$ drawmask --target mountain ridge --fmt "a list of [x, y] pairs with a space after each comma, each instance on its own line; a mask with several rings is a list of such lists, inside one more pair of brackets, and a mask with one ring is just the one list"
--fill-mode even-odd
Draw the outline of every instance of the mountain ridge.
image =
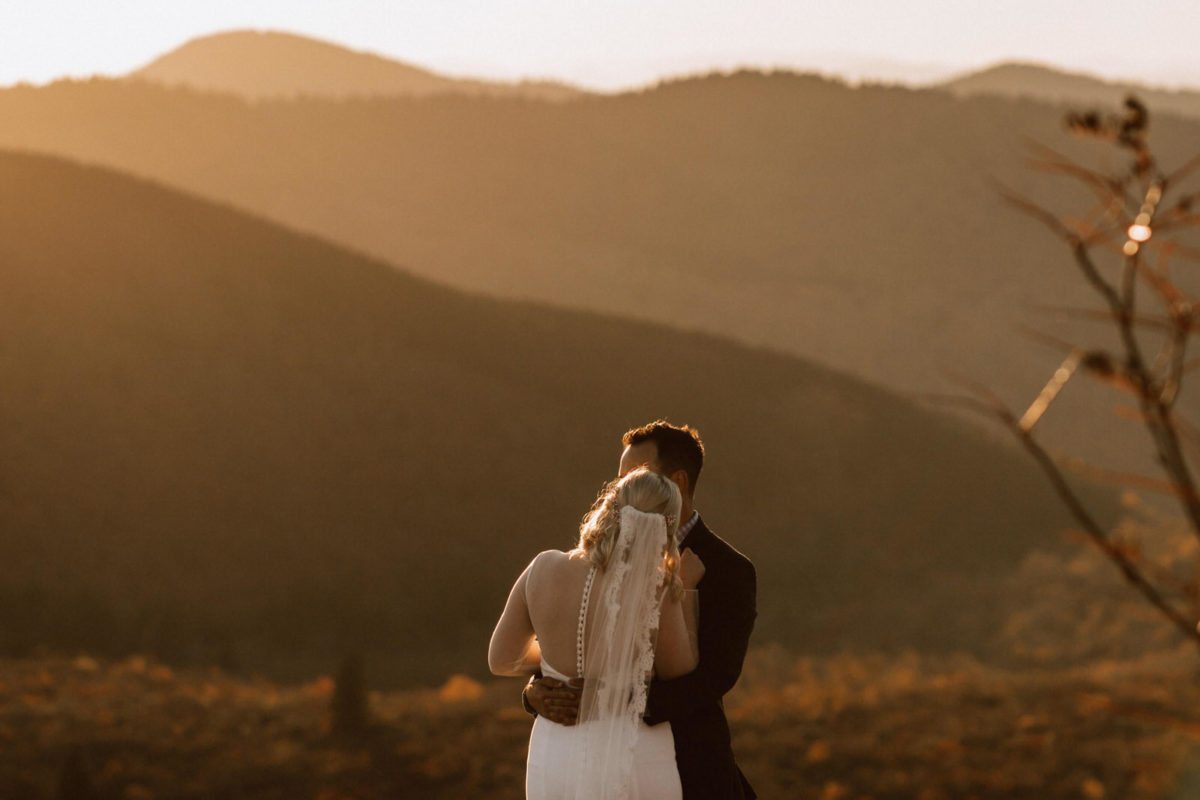
[[1168, 88], [1135, 81], [1108, 79], [1084, 72], [1078, 72], [1035, 62], [1009, 61], [965, 73], [935, 85], [961, 97], [992, 95], [1007, 97], [1025, 97], [1039, 101], [1080, 106], [1116, 106], [1129, 94], [1135, 95], [1158, 113], [1174, 114], [1189, 118], [1200, 118], [1200, 89], [1189, 87]]
[[[566, 104], [458, 96], [261, 102], [250, 107], [235, 98], [103, 80], [0, 91], [0, 145], [30, 148], [107, 165], [243, 208], [462, 288], [653, 320], [663, 317], [659, 303], [627, 290], [648, 275], [675, 286], [672, 323], [794, 353], [899, 391], [920, 394], [947, 390], [943, 368], [987, 381], [1014, 408], [1031, 401], [1060, 356], [1012, 334], [1031, 325], [1066, 340], [1088, 341], [1092, 328], [1037, 314], [1046, 297], [1085, 308], [1095, 304], [1060, 244], [1002, 202], [994, 183], [1063, 211], [1093, 202], [1090, 197], [1023, 168], [1022, 141], [1049, 142], [1086, 163], [1100, 152], [1093, 144], [1062, 138], [1062, 112], [1043, 103], [984, 96], [960, 99], [940, 90], [848, 86], [813, 76], [743, 72], [667, 83], [621, 96], [588, 96]], [[1102, 388], [1081, 384], [1066, 392], [1039, 427], [1052, 445], [1116, 467], [1132, 451], [1153, 470], [1152, 450], [1129, 425], [1101, 438], [1092, 433], [1108, 426], [1111, 401]], [[1195, 123], [1166, 115], [1153, 124], [1154, 145], [1163, 164], [1185, 161], [1200, 133]]]
[[601, 315], [461, 293], [228, 208], [104, 169], [5, 151], [0, 154], [0, 343], [0, 450], [0, 510], [10, 555], [0, 566], [1, 648], [19, 654], [38, 644], [113, 652], [149, 651], [185, 664], [224, 658], [293, 679], [351, 648], [368, 652], [383, 682], [407, 682], [482, 667], [486, 636], [520, 567], [546, 546], [569, 547], [580, 517], [615, 468], [621, 430], [664, 414], [700, 427], [711, 456], [697, 497], [709, 523], [760, 565], [758, 643], [779, 640], [817, 650], [857, 647], [988, 648], [988, 592], [1033, 548], [1054, 547], [1065, 516], [1023, 455], [982, 439], [963, 425], [825, 368], [715, 338]]
[[379, 54], [355, 50], [315, 38], [274, 30], [232, 30], [196, 37], [128, 74], [127, 78], [166, 85], [233, 94], [250, 100], [285, 99], [306, 96], [337, 98], [381, 96], [426, 96], [442, 94], [463, 94], [479, 96], [516, 96], [559, 103], [582, 95], [582, 90], [554, 81], [525, 81], [510, 83], [469, 78], [453, 78]]

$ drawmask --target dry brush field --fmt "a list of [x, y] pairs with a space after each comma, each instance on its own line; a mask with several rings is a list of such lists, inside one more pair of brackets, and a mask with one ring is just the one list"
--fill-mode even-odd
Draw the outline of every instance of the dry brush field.
[[[1094, 662], [1086, 667], [1012, 671], [985, 666], [965, 657], [935, 659], [914, 655], [801, 658], [774, 647], [752, 651], [741, 685], [727, 699], [739, 761], [763, 798], [962, 798], [1160, 798], [1193, 796], [1200, 782], [1195, 760], [1200, 751], [1200, 694], [1194, 653], [1179, 651], [1135, 660]], [[369, 693], [370, 725], [359, 737], [335, 736], [331, 729], [332, 678], [289, 686], [212, 671], [180, 672], [141, 657], [103, 663], [87, 656], [46, 656], [0, 662], [0, 797], [30, 799], [66, 796], [150, 800], [154, 798], [522, 798], [523, 750], [531, 721], [519, 707], [517, 681], [480, 682], [453, 675], [438, 689]]]

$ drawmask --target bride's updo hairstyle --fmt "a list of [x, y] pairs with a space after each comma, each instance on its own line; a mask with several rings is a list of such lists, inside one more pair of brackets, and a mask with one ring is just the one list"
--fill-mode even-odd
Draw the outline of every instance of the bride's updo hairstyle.
[[586, 556], [590, 562], [604, 570], [608, 565], [619, 534], [621, 510], [624, 506], [630, 506], [642, 512], [660, 514], [665, 518], [667, 531], [667, 549], [664, 555], [664, 566], [673, 589], [677, 594], [682, 588], [678, 577], [679, 555], [675, 537], [681, 509], [681, 495], [675, 483], [660, 473], [641, 467], [607, 484], [588, 513], [584, 517], [577, 546]]

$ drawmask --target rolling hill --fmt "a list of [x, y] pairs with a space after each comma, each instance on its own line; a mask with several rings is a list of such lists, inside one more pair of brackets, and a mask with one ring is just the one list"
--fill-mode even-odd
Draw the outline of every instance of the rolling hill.
[[1108, 81], [1083, 73], [1076, 73], [1032, 63], [1006, 62], [956, 77], [941, 84], [943, 88], [960, 97], [990, 95], [1014, 98], [1028, 98], [1046, 102], [1076, 106], [1117, 107], [1129, 94], [1135, 94], [1157, 113], [1200, 119], [1200, 91], [1189, 89], [1167, 90], [1136, 83]]
[[560, 83], [528, 81], [514, 84], [442, 76], [431, 71], [369, 53], [360, 52], [315, 39], [277, 31], [238, 30], [198, 37], [130, 73], [129, 78], [172, 86], [185, 86], [196, 90], [228, 93], [253, 100], [307, 96], [334, 98], [382, 96], [425, 96], [450, 93], [483, 96], [517, 96], [543, 100], [560, 101], [579, 96], [582, 91]]
[[365, 651], [379, 681], [440, 680], [448, 670], [482, 673], [488, 635], [515, 574], [541, 548], [570, 545], [582, 512], [615, 468], [623, 429], [663, 414], [703, 430], [711, 455], [696, 498], [710, 523], [760, 565], [758, 643], [782, 641], [814, 652], [848, 647], [986, 650], [996, 631], [994, 593], [1030, 549], [1056, 546], [1063, 517], [1025, 458], [964, 426], [855, 379], [796, 358], [670, 327], [465, 293], [240, 212], [103, 169], [9, 151], [0, 156], [0, 529], [0, 652], [21, 653], [41, 644], [111, 653], [141, 651], [184, 662], [228, 661], [290, 679], [324, 669], [348, 650]]
[[[1082, 342], [1093, 330], [1034, 312], [1042, 305], [1095, 306], [1062, 244], [1000, 200], [994, 180], [1065, 212], [1089, 209], [1091, 197], [1024, 168], [1022, 142], [1037, 139], [1089, 162], [1102, 154], [1062, 135], [1060, 110], [1037, 102], [990, 97], [959, 99], [946, 92], [846, 85], [794, 74], [740, 73], [674, 82], [642, 92], [555, 104], [512, 98], [444, 97], [261, 102], [103, 79], [0, 91], [0, 146], [32, 149], [105, 164], [254, 212], [461, 288], [670, 323], [786, 351], [909, 394], [947, 390], [942, 370], [953, 369], [987, 383], [1016, 408], [1033, 398], [1062, 356], [1017, 335], [1024, 324]], [[1152, 468], [1148, 444], [1132, 424], [1107, 425], [1114, 398], [1101, 388], [1074, 384], [1039, 426], [1049, 444], [1113, 466]], [[1166, 165], [1188, 158], [1200, 139], [1200, 124], [1155, 116], [1152, 139]], [[668, 314], [659, 293], [632, 289], [659, 285], [672, 297]]]
[[355, 97], [388, 96], [418, 97], [445, 94], [522, 97], [550, 101], [565, 101], [579, 96], [584, 92], [561, 83], [543, 81], [501, 82], [449, 77], [406, 63], [303, 36], [277, 31], [236, 30], [198, 37], [128, 74], [130, 79], [213, 92], [227, 93], [252, 100], [295, 98], [305, 96], [339, 99]]

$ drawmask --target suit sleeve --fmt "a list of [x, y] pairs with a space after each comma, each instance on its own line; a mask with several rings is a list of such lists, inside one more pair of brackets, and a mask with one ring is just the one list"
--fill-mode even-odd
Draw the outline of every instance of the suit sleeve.
[[686, 675], [670, 680], [653, 680], [649, 694], [645, 718], [650, 724], [683, 720], [700, 709], [716, 704], [733, 686], [740, 675], [756, 615], [756, 575], [753, 565], [744, 558], [730, 559], [720, 580], [708, 585], [710, 579], [719, 577], [708, 572], [700, 585], [700, 659], [696, 669]]

